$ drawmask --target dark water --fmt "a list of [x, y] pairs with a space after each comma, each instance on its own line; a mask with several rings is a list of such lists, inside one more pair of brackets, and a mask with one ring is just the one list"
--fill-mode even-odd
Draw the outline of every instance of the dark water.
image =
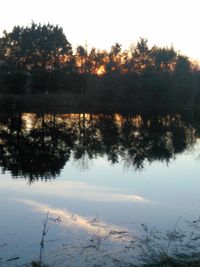
[[[199, 184], [200, 180], [200, 145], [199, 141], [200, 133], [200, 122], [199, 115], [193, 112], [179, 113], [148, 113], [134, 114], [53, 114], [20, 113], [0, 116], [0, 164], [1, 168], [0, 187], [0, 210], [1, 214], [0, 233], [0, 266], [19, 266], [40, 258], [53, 266], [93, 266], [97, 263], [101, 265], [114, 266], [122, 261], [125, 266], [131, 263], [141, 263], [141, 253], [140, 246], [132, 247], [154, 231], [154, 233], [166, 232], [178, 225], [179, 229], [186, 239], [191, 235], [190, 223], [198, 221], [200, 206]], [[40, 256], [43, 222], [48, 212], [48, 231], [45, 237], [44, 249]], [[163, 250], [169, 246], [160, 236], [159, 247], [163, 246]]]

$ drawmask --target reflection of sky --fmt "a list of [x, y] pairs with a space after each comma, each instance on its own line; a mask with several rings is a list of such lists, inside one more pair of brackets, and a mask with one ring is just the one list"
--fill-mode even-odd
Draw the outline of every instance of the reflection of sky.
[[[150, 203], [150, 201], [138, 195], [134, 195], [126, 194], [114, 193], [112, 189], [110, 191], [106, 189], [85, 184], [86, 183], [76, 182], [71, 181], [69, 182], [65, 181], [61, 182], [63, 183], [57, 182], [54, 183], [54, 187], [53, 188], [51, 184], [46, 183], [46, 184], [39, 183], [34, 185], [34, 188], [37, 192], [38, 193], [42, 195], [45, 190], [45, 195], [52, 197], [58, 197], [75, 199], [92, 201], [97, 202], [133, 202]], [[56, 185], [56, 189], [55, 191], [55, 187]]]
[[43, 203], [39, 203], [39, 202], [26, 199], [15, 199], [15, 201], [23, 204], [26, 206], [30, 207], [34, 210], [41, 212], [42, 214], [46, 214], [49, 213], [49, 217], [54, 219], [58, 219], [60, 221], [61, 225], [67, 227], [71, 228], [75, 228], [77, 227], [86, 230], [88, 233], [93, 234], [97, 234], [98, 231], [100, 231], [102, 236], [103, 235], [108, 235], [110, 231], [114, 230], [117, 231], [127, 230], [125, 229], [119, 228], [118, 226], [110, 224], [105, 223], [107, 222], [102, 221], [97, 217], [92, 218], [88, 218], [71, 212], [65, 209], [55, 208]]
[[[0, 181], [1, 199], [4, 196], [9, 198], [18, 197], [48, 203], [53, 206], [68, 208], [73, 212], [94, 216], [97, 212], [99, 215], [112, 220], [112, 217], [120, 221], [120, 213], [118, 209], [120, 207], [124, 217], [130, 220], [137, 220], [137, 219], [153, 221], [154, 224], [158, 218], [160, 213], [168, 216], [170, 222], [170, 214], [175, 214], [172, 216], [178, 216], [184, 214], [190, 214], [198, 208], [200, 198], [198, 191], [198, 182], [199, 164], [198, 160], [194, 160], [195, 156], [195, 152], [178, 156], [177, 160], [172, 160], [169, 167], [158, 162], [146, 167], [142, 172], [137, 172], [131, 169], [127, 170], [123, 168], [123, 164], [111, 166], [105, 159], [94, 160], [88, 170], [81, 171], [74, 166], [71, 162], [67, 163], [60, 177], [50, 182], [36, 182], [29, 187], [27, 181], [18, 179], [12, 180], [7, 173]], [[153, 212], [154, 216], [149, 215]]]
[[[81, 229], [92, 233], [96, 231], [96, 227], [89, 223], [89, 218], [100, 217], [102, 222], [102, 234], [114, 227], [114, 229], [124, 227], [133, 231], [136, 224], [146, 223], [152, 226], [168, 228], [173, 225], [178, 217], [182, 216], [190, 220], [196, 219], [199, 215], [200, 206], [199, 183], [200, 166], [198, 156], [198, 144], [196, 150], [179, 155], [176, 160], [172, 160], [169, 166], [158, 162], [147, 165], [142, 172], [137, 172], [132, 169], [124, 169], [123, 163], [113, 166], [104, 159], [94, 160], [87, 170], [80, 171], [72, 162], [68, 162], [62, 172], [60, 177], [55, 180], [45, 182], [39, 181], [29, 185], [27, 180], [19, 179], [12, 179], [9, 173], [0, 176], [0, 201], [1, 223], [0, 229], [1, 235], [1, 240], [5, 240], [12, 247], [18, 236], [18, 243], [22, 246], [28, 241], [30, 246], [32, 241], [38, 243], [41, 233], [41, 220], [48, 209], [52, 215], [61, 217], [63, 224], [68, 227], [77, 227], [77, 233]], [[30, 235], [33, 236], [31, 240], [27, 241]], [[15, 233], [15, 236], [7, 235], [10, 233]]]

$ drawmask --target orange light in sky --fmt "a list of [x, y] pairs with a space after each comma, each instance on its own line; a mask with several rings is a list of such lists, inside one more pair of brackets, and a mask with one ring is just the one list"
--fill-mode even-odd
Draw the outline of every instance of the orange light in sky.
[[103, 66], [99, 67], [99, 68], [96, 73], [96, 74], [100, 76], [104, 74], [105, 74], [106, 71], [104, 66]]

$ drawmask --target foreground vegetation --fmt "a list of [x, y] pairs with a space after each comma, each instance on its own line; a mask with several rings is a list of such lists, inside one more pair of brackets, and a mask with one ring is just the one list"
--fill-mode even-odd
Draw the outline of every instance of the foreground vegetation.
[[199, 103], [200, 93], [200, 73], [199, 66], [195, 64], [187, 57], [178, 52], [172, 47], [160, 47], [154, 46], [150, 48], [146, 39], [142, 38], [134, 45], [126, 50], [122, 50], [122, 46], [117, 43], [112, 46], [110, 51], [100, 50], [95, 48], [89, 49], [87, 47], [79, 46], [74, 50], [60, 27], [51, 25], [39, 25], [32, 23], [30, 27], [23, 27], [17, 26], [9, 33], [5, 31], [3, 35], [0, 39], [0, 94], [46, 94], [53, 93], [60, 94], [71, 93], [76, 94], [77, 98], [81, 94], [87, 96], [86, 102], [94, 101], [104, 104], [105, 102], [117, 104], [122, 102], [146, 104], [152, 103], [169, 104], [182, 104], [193, 105]]
[[[101, 227], [102, 222], [94, 217], [93, 226], [96, 227], [97, 233], [96, 235], [88, 235], [88, 240], [79, 240], [78, 244], [74, 243], [70, 250], [70, 246], [63, 246], [60, 253], [54, 253], [54, 258], [50, 259], [48, 257], [44, 261], [45, 255], [43, 250], [42, 254], [40, 249], [39, 261], [33, 261], [29, 264], [22, 266], [31, 267], [69, 266], [100, 266], [137, 267], [200, 267], [200, 259], [199, 242], [200, 238], [199, 233], [200, 228], [199, 227], [200, 219], [189, 221], [183, 218], [179, 218], [173, 227], [174, 228], [163, 231], [155, 228], [151, 228], [144, 224], [141, 224], [141, 230], [138, 236], [135, 233], [113, 229], [102, 235], [99, 230]], [[115, 241], [120, 242], [121, 246], [116, 250]], [[46, 222], [48, 227], [52, 220], [48, 219]], [[55, 263], [59, 255], [59, 265], [55, 264]], [[48, 245], [46, 242], [45, 246], [48, 251]], [[44, 243], [42, 248], [40, 241], [40, 247], [44, 250]], [[111, 245], [107, 242], [112, 240]], [[79, 253], [80, 259], [76, 258]], [[46, 264], [45, 262], [51, 262], [50, 264]], [[62, 223], [61, 217], [59, 223]], [[75, 251], [72, 249], [76, 247]], [[43, 236], [43, 242], [45, 241]]]

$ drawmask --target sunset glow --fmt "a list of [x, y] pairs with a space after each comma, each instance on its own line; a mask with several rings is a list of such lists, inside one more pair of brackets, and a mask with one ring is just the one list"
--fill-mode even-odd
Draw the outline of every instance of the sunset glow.
[[106, 67], [102, 66], [97, 70], [96, 74], [97, 72], [97, 75], [101, 76], [102, 75], [106, 72], [105, 68]]

